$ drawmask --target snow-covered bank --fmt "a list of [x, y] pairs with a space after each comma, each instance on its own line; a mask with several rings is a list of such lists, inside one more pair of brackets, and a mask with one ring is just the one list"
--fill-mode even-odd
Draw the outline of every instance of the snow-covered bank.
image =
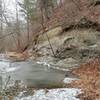
[[20, 93], [19, 96], [14, 98], [14, 100], [80, 100], [74, 96], [77, 96], [80, 92], [80, 90], [79, 89], [71, 88], [63, 88], [61, 89], [52, 89], [48, 90], [47, 94], [45, 91], [46, 90], [40, 90], [34, 91], [34, 95], [32, 96], [23, 97], [25, 96], [23, 94], [25, 93]]

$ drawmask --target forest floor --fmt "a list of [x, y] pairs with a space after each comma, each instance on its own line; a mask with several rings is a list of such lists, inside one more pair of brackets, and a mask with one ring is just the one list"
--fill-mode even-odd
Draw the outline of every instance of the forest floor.
[[75, 69], [72, 70], [72, 73], [80, 78], [79, 80], [75, 80], [70, 84], [72, 88], [73, 86], [74, 88], [77, 87], [81, 89], [83, 93], [82, 93], [77, 96], [82, 99], [80, 100], [96, 100], [100, 98], [100, 58], [96, 59], [95, 59], [88, 61], [89, 62], [85, 64], [81, 64], [79, 68]]

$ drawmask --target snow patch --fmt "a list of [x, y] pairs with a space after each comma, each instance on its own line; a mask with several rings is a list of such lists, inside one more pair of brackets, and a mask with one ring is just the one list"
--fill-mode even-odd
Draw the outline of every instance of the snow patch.
[[14, 98], [14, 100], [80, 100], [74, 96], [78, 95], [80, 92], [80, 90], [79, 89], [71, 88], [63, 88], [61, 89], [52, 89], [48, 90], [47, 94], [45, 91], [46, 90], [39, 90], [35, 91], [34, 95], [32, 96], [25, 97], [21, 97], [22, 93], [19, 94], [19, 96]]
[[63, 83], [67, 84], [70, 83], [75, 80], [79, 80], [76, 78], [65, 78], [63, 81]]
[[37, 61], [37, 64], [41, 64], [39, 65], [43, 64], [42, 65], [50, 67], [50, 66], [51, 65], [46, 62], [41, 62]]
[[12, 63], [8, 61], [1, 61], [0, 64], [0, 73], [3, 73], [12, 72], [18, 69], [18, 67], [11, 67], [12, 65], [11, 66]]
[[6, 72], [12, 72], [17, 70], [19, 68], [14, 67], [6, 69]]

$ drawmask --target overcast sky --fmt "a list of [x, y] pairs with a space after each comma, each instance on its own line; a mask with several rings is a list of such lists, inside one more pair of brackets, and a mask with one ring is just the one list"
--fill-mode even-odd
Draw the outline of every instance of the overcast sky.
[[7, 13], [7, 15], [11, 18], [9, 19], [13, 19], [15, 16], [15, 0], [3, 0], [4, 3], [5, 1], [5, 9]]
[[6, 8], [7, 8], [11, 11], [13, 12], [15, 9], [15, 0], [4, 0]]
[[[15, 0], [4, 0], [5, 4], [5, 9], [6, 7], [7, 14], [10, 18], [11, 19], [15, 19], [16, 18], [15, 13], [16, 15], [16, 9], [15, 11], [16, 7]], [[20, 18], [22, 19], [21, 16]]]

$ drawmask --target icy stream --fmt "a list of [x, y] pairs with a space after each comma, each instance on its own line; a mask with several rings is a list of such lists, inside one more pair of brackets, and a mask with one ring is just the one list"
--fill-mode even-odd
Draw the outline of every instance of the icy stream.
[[[13, 62], [7, 59], [0, 59], [0, 88], [1, 86], [1, 85], [5, 85], [5, 82], [10, 75], [11, 79], [10, 85], [12, 81], [21, 80], [25, 85], [36, 88], [39, 88], [39, 90], [34, 90], [34, 94], [30, 96], [31, 95], [25, 96], [24, 95], [24, 91], [20, 93], [19, 94], [18, 96], [13, 98], [13, 100], [80, 100], [74, 97], [81, 91], [79, 89], [69, 88], [60, 88], [63, 86], [59, 85], [63, 83], [64, 81], [66, 84], [68, 80], [68, 83], [72, 81], [70, 80], [74, 80], [69, 78], [64, 79], [65, 77], [66, 72], [52, 69], [50, 65], [46, 63], [36, 62], [29, 60], [22, 62]], [[53, 89], [48, 89], [48, 91], [46, 94], [44, 88], [51, 88]]]

